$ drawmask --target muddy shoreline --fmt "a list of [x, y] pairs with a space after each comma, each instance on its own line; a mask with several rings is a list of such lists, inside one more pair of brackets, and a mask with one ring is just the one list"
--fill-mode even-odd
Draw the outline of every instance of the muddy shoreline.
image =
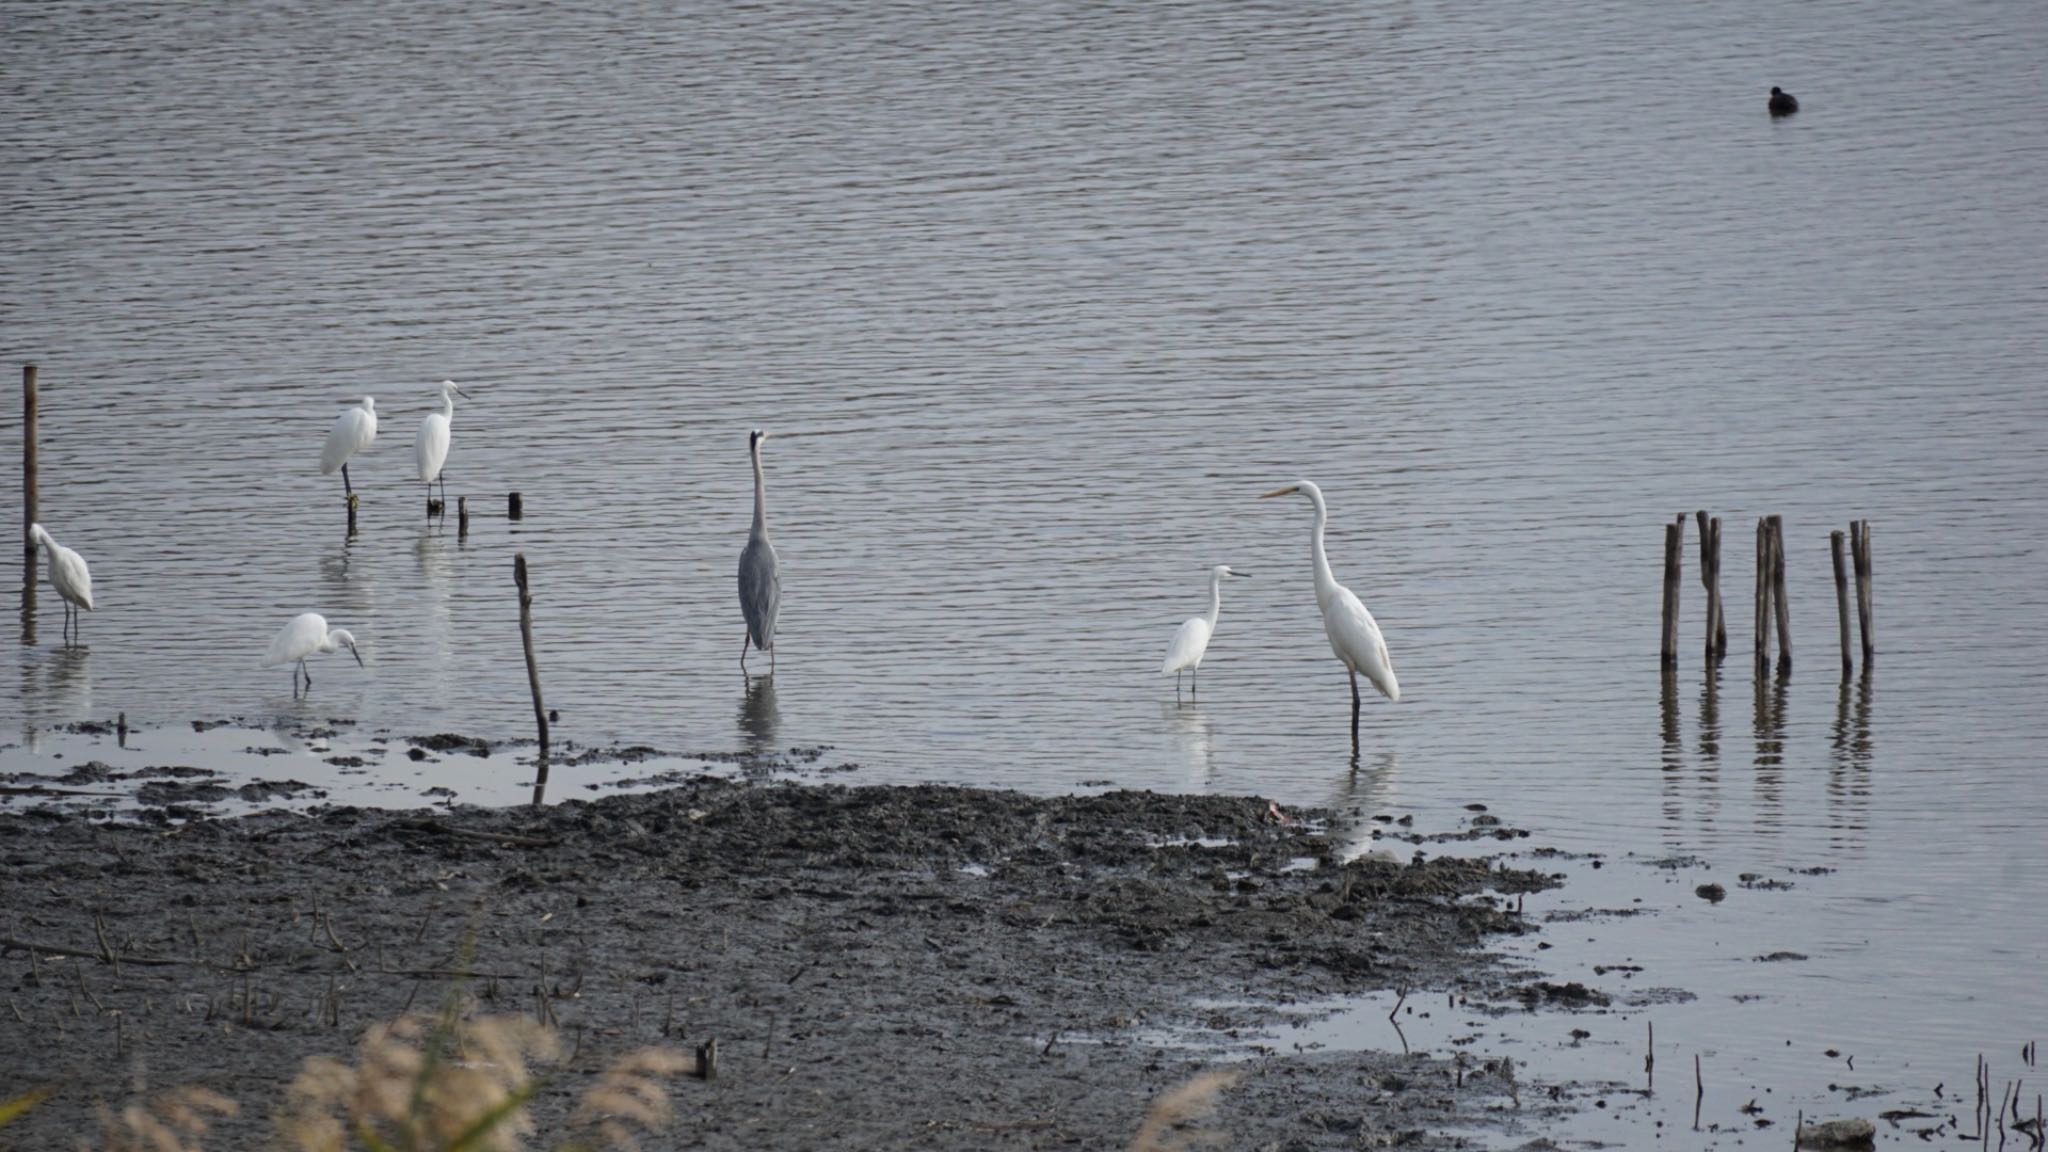
[[[678, 1124], [655, 1147], [1121, 1147], [1153, 1098], [1219, 1058], [1205, 1043], [1276, 1027], [1275, 1005], [1316, 997], [1406, 989], [1419, 1005], [1453, 996], [1521, 1008], [1541, 985], [1486, 953], [1489, 937], [1534, 929], [1515, 911], [1517, 895], [1551, 886], [1555, 877], [1470, 858], [1345, 859], [1314, 811], [1280, 825], [1264, 799], [1129, 793], [1047, 798], [969, 788], [772, 783], [705, 776], [649, 792], [536, 808], [391, 811], [344, 807], [221, 818], [105, 820], [50, 804], [0, 814], [0, 976], [13, 1010], [0, 1012], [0, 1086], [54, 1085], [59, 1093], [9, 1130], [10, 1147], [65, 1147], [101, 1100], [124, 1100], [132, 1084], [199, 1083], [242, 1100], [245, 1112], [209, 1138], [208, 1149], [260, 1148], [289, 1077], [309, 1054], [345, 1056], [368, 1023], [466, 996], [478, 1011], [546, 1016], [575, 1051], [535, 1106], [544, 1126], [568, 1108], [577, 1082], [632, 1047], [720, 1042], [718, 1080], [677, 1083]], [[1214, 1119], [1232, 1147], [1298, 1149], [1449, 1145], [1476, 1129], [1508, 1144], [1537, 1135], [1551, 1102], [1525, 1068], [1436, 1054], [1296, 1051], [1281, 1039], [1260, 1047]]]

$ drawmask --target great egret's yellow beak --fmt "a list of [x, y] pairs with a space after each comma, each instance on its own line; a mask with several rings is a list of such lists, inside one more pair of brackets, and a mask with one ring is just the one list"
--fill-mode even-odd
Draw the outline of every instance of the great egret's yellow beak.
[[1271, 498], [1298, 493], [1300, 490], [1298, 485], [1294, 485], [1275, 490], [1261, 495], [1258, 499], [1264, 499]]

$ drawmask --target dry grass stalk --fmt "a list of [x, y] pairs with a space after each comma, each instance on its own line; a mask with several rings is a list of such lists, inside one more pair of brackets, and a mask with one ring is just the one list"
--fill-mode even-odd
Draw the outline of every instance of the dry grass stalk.
[[487, 1017], [461, 1021], [446, 1013], [435, 1021], [415, 1015], [371, 1027], [361, 1041], [355, 1066], [325, 1057], [309, 1058], [292, 1085], [279, 1127], [284, 1146], [296, 1152], [342, 1152], [354, 1145], [417, 1152], [460, 1147], [485, 1152], [517, 1152], [534, 1126], [524, 1104], [539, 1087], [528, 1071], [528, 1060], [552, 1060], [558, 1050], [554, 1034], [524, 1017]]
[[634, 1128], [649, 1132], [662, 1131], [673, 1117], [674, 1111], [665, 1079], [696, 1070], [693, 1058], [671, 1049], [645, 1048], [629, 1053], [612, 1064], [584, 1095], [570, 1123], [592, 1130], [604, 1146], [637, 1152], [640, 1146]]
[[1129, 1148], [1129, 1152], [1185, 1152], [1200, 1145], [1223, 1143], [1223, 1133], [1193, 1130], [1216, 1111], [1221, 1093], [1242, 1078], [1237, 1070], [1211, 1070], [1200, 1073], [1157, 1097], [1146, 1114]]
[[[202, 1141], [210, 1127], [211, 1117], [236, 1115], [240, 1108], [234, 1101], [212, 1091], [194, 1086], [185, 1086], [158, 1094], [146, 1102], [130, 1102], [117, 1115], [102, 1104], [98, 1110], [100, 1129], [99, 1152], [203, 1152]], [[93, 1145], [81, 1138], [80, 1149], [90, 1149]]]

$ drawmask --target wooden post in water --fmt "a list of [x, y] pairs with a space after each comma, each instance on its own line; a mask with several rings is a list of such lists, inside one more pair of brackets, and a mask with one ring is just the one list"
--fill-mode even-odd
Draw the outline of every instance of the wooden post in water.
[[508, 494], [508, 520], [519, 520], [523, 518], [523, 500], [520, 492], [515, 491]]
[[1853, 667], [1847, 574], [1845, 560], [1845, 540], [1843, 531], [1835, 530], [1830, 533], [1830, 548], [1833, 573], [1838, 604], [1840, 639], [1840, 650], [1845, 682]]
[[1852, 521], [1852, 533], [1856, 544], [1852, 550], [1855, 565], [1858, 611], [1863, 657], [1867, 667], [1874, 654], [1874, 644], [1872, 630], [1873, 601], [1872, 582], [1871, 528], [1868, 520]]
[[346, 497], [347, 517], [347, 535], [353, 538], [357, 533], [357, 515], [359, 503], [359, 496], [351, 491]]
[[1781, 674], [1789, 672], [1792, 666], [1792, 643], [1790, 635], [1785, 552], [1783, 538], [1782, 517], [1773, 514], [1769, 517], [1771, 538], [1771, 569], [1772, 593], [1778, 637], [1778, 670]]
[[532, 635], [531, 607], [532, 599], [529, 588], [527, 563], [522, 552], [515, 555], [515, 577], [519, 598], [520, 629], [531, 694], [536, 717], [541, 758], [545, 759], [549, 749], [549, 730], [546, 710], [544, 706]]
[[1684, 518], [1681, 514], [1674, 522], [1666, 525], [1665, 540], [1662, 625], [1660, 652], [1660, 660], [1663, 665], [1675, 665], [1677, 658], [1679, 603], [1682, 568], [1682, 539]]
[[466, 505], [466, 496], [458, 496], [458, 539], [466, 538], [469, 524], [469, 516]]
[[38, 459], [38, 411], [39, 405], [38, 366], [26, 363], [23, 367], [24, 408], [23, 443], [23, 487], [24, 509], [23, 531], [26, 558], [32, 570], [38, 549], [29, 531], [39, 518]]
[[1771, 625], [1770, 539], [1768, 517], [1759, 517], [1756, 529], [1756, 553], [1754, 658], [1760, 668], [1769, 661]]
[[1725, 653], [1726, 635], [1723, 605], [1720, 590], [1719, 517], [1710, 518], [1706, 510], [1699, 510], [1696, 515], [1700, 538], [1701, 576], [1707, 594], [1707, 614], [1704, 651], [1706, 660], [1718, 659]]

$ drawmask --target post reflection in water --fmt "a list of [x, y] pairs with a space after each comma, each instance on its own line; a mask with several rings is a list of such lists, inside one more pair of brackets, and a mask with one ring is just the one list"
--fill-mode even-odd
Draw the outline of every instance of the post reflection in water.
[[1845, 673], [1839, 682], [1836, 713], [1832, 731], [1827, 791], [1830, 803], [1830, 831], [1861, 833], [1867, 828], [1867, 811], [1870, 803], [1871, 767], [1874, 747], [1871, 730], [1871, 715], [1873, 688], [1870, 670], [1867, 663], [1855, 679], [1852, 704], [1851, 678]]
[[24, 648], [33, 647], [36, 642], [36, 603], [37, 569], [35, 558], [32, 554], [25, 564], [20, 614], [21, 624], [21, 643]]
[[756, 756], [765, 755], [775, 751], [780, 720], [773, 675], [747, 678], [738, 713], [738, 727], [747, 750]]
[[1373, 820], [1383, 806], [1395, 780], [1398, 768], [1398, 754], [1391, 748], [1374, 753], [1369, 762], [1362, 764], [1355, 750], [1350, 759], [1350, 770], [1328, 803], [1332, 813], [1331, 830], [1338, 847], [1339, 861], [1349, 862], [1371, 854], [1398, 861], [1403, 857], [1394, 848], [1376, 847], [1373, 834], [1379, 825]]
[[1790, 674], [1789, 670], [1772, 671], [1768, 666], [1758, 664], [1754, 681], [1754, 705], [1756, 829], [1759, 833], [1775, 833], [1783, 823], [1783, 775], [1787, 710], [1786, 703]]

